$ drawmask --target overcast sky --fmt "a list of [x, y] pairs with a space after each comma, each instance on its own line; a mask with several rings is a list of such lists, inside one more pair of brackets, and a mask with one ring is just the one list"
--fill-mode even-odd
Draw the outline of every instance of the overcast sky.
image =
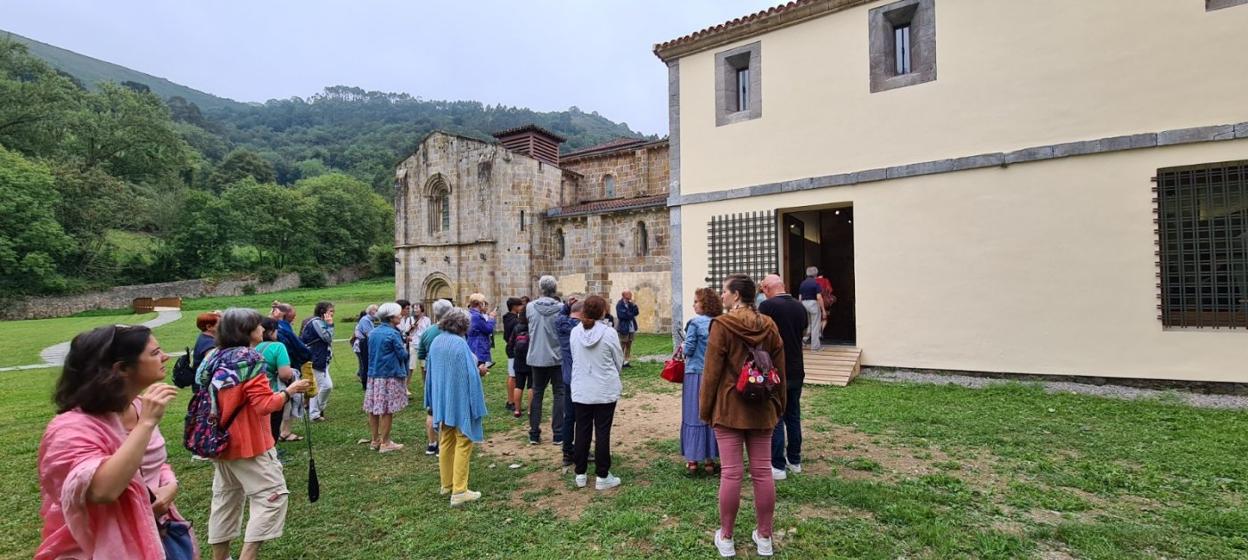
[[327, 0], [107, 0], [0, 0], [0, 29], [128, 67], [213, 94], [245, 102], [310, 95], [329, 85], [349, 85], [371, 90], [403, 92], [429, 99], [473, 100], [550, 111], [576, 106], [625, 123], [646, 134], [667, 134], [666, 68], [651, 52], [653, 44], [777, 4], [780, 0], [475, 0], [471, 1]]

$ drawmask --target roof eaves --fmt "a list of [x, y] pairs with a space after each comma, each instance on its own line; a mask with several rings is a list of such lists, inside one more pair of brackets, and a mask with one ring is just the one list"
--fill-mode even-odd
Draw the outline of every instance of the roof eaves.
[[674, 39], [654, 45], [653, 52], [661, 61], [666, 62], [699, 52], [755, 36], [826, 15], [873, 2], [878, 0], [796, 0], [744, 16]]

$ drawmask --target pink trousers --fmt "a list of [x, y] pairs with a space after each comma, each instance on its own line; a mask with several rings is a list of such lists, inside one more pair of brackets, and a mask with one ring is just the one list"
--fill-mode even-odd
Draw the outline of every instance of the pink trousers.
[[756, 512], [757, 528], [760, 536], [769, 538], [772, 534], [775, 503], [775, 489], [771, 468], [771, 448], [772, 430], [740, 430], [716, 426], [714, 430], [720, 454], [721, 466], [719, 497], [720, 526], [722, 536], [726, 539], [731, 538], [740, 502], [740, 494], [744, 468], [743, 447], [748, 451]]

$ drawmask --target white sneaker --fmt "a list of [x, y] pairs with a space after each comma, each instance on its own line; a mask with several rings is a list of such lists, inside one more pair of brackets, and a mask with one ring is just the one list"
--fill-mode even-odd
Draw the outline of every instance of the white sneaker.
[[796, 464], [791, 463], [787, 464], [788, 471], [789, 470], [796, 474], [800, 474], [802, 471], [802, 466], [800, 463]]
[[609, 473], [607, 477], [597, 477], [595, 489], [601, 491], [617, 487], [621, 484], [621, 480], [617, 477]]
[[722, 529], [717, 529], [714, 536], [714, 543], [721, 557], [735, 557], [735, 543], [731, 540], [726, 540], [721, 538]]
[[773, 547], [773, 543], [771, 538], [764, 538], [760, 536], [757, 530], [754, 530], [752, 534], [752, 538], [756, 545], [757, 549], [757, 554], [760, 556], [772, 556], [774, 552]]
[[785, 470], [777, 469], [773, 467], [771, 469], [773, 477], [773, 480], [784, 480], [787, 478], [787, 474]]
[[587, 475], [583, 474], [575, 475], [575, 483], [578, 488], [582, 488], [586, 487], [587, 483]]
[[450, 505], [453, 507], [472, 501], [479, 499], [482, 493], [475, 491], [468, 490], [464, 492], [450, 495]]

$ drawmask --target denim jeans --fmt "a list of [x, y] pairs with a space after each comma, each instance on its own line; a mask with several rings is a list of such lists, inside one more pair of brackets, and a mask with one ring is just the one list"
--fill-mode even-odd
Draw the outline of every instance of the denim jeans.
[[567, 387], [562, 381], [561, 367], [557, 365], [548, 367], [532, 367], [532, 395], [530, 405], [530, 439], [540, 440], [544, 394], [548, 384], [552, 386], [553, 397], [551, 419], [551, 429], [555, 440], [562, 440], [563, 434], [562, 430], [565, 419], [565, 409], [565, 396], [567, 392]]
[[[802, 439], [800, 420], [800, 402], [802, 387], [798, 386], [787, 389], [787, 400], [785, 410], [773, 432], [771, 458], [772, 466], [777, 469], [784, 470], [786, 465], [786, 457], [789, 464], [800, 464]], [[787, 453], [786, 450], [786, 430], [787, 432]]]

